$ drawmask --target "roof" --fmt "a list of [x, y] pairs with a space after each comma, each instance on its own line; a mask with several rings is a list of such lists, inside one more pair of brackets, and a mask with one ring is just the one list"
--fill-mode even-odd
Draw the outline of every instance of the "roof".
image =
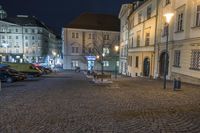
[[43, 22], [39, 20], [34, 16], [22, 15], [18, 15], [14, 17], [8, 17], [2, 20], [3, 21], [4, 21], [16, 24], [22, 26], [29, 26], [36, 27], [40, 27], [44, 28], [55, 35], [57, 35], [57, 32], [51, 27], [47, 25]]
[[2, 20], [4, 21], [16, 24], [23, 26], [33, 26], [42, 27], [48, 29], [49, 29], [43, 22], [39, 21], [36, 17], [32, 16], [22, 15], [18, 15], [15, 17], [8, 17]]
[[120, 31], [120, 21], [117, 17], [117, 16], [110, 15], [106, 14], [102, 14], [88, 13], [84, 13], [82, 14], [69, 24], [64, 27], [69, 28], [84, 29], [97, 30], [114, 31]]

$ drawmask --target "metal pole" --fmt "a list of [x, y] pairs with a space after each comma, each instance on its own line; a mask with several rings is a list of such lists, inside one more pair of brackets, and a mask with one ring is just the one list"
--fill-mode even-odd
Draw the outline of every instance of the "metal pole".
[[116, 58], [115, 63], [115, 79], [117, 79], [117, 55], [116, 57], [115, 60]]
[[167, 30], [167, 34], [166, 45], [165, 60], [164, 61], [164, 89], [166, 89], [166, 83], [167, 73], [167, 68], [168, 70], [167, 66], [168, 68], [168, 63], [166, 62], [168, 62], [167, 58], [168, 52], [168, 45], [169, 31], [169, 24], [166, 25]]

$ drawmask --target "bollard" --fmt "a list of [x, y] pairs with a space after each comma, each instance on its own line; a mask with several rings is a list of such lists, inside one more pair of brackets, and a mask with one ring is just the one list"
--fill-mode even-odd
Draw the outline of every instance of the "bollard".
[[177, 82], [176, 78], [174, 78], [173, 87], [174, 92], [177, 88]]

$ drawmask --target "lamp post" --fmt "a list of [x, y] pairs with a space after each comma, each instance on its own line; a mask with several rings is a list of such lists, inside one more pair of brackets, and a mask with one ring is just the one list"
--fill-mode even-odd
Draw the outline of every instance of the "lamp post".
[[119, 46], [117, 44], [115, 47], [116, 57], [115, 55], [116, 59], [115, 57], [116, 60], [115, 61], [115, 79], [117, 79], [117, 54], [119, 50]]
[[173, 13], [168, 13], [164, 14], [164, 16], [166, 20], [166, 32], [167, 36], [166, 43], [166, 50], [165, 54], [164, 67], [164, 84], [163, 88], [166, 89], [166, 85], [167, 73], [168, 65], [167, 60], [168, 62], [167, 58], [168, 52], [168, 47], [169, 33], [169, 25], [171, 20], [174, 15]]

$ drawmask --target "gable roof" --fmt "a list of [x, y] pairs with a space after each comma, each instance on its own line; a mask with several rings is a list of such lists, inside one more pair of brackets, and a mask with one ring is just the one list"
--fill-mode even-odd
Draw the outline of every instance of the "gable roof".
[[110, 15], [106, 14], [102, 14], [88, 13], [84, 13], [82, 14], [69, 24], [65, 26], [65, 28], [69, 28], [82, 29], [99, 30], [112, 31], [120, 31], [120, 21], [117, 17], [117, 16]]

